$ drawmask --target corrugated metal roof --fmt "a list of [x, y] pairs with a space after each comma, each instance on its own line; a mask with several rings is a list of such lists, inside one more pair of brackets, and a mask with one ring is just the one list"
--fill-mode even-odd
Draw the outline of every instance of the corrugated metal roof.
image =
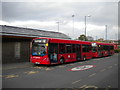
[[2, 35], [13, 36], [17, 36], [32, 37], [46, 37], [57, 38], [70, 39], [70, 37], [62, 33], [58, 32], [48, 31], [35, 29], [27, 28], [18, 27], [12, 26], [0, 25], [0, 29], [3, 29], [1, 30], [0, 31], [1, 34], [2, 32]]

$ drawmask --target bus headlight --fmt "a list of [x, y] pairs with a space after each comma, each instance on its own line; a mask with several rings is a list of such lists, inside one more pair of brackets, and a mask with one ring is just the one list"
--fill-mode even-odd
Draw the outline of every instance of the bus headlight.
[[35, 64], [41, 64], [39, 62], [35, 62]]

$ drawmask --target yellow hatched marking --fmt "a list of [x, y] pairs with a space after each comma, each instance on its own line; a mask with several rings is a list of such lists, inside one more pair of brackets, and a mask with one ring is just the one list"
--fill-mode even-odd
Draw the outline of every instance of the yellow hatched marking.
[[43, 67], [37, 67], [39, 66], [33, 68], [39, 69], [43, 69]]
[[83, 89], [85, 90], [87, 88], [93, 88], [93, 90], [97, 90], [98, 87], [97, 86], [93, 86], [89, 85], [91, 86], [87, 86]]
[[27, 71], [29, 72], [24, 72], [30, 75], [31, 74], [35, 74], [39, 72], [40, 71]]
[[48, 71], [53, 69], [52, 68], [47, 68], [44, 70]]
[[15, 78], [19, 76], [17, 75], [12, 74], [10, 75], [6, 75], [3, 77], [8, 78]]

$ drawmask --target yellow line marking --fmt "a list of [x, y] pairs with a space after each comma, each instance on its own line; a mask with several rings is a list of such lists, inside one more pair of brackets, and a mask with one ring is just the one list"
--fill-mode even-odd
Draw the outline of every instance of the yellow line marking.
[[109, 69], [113, 67], [111, 66], [108, 67]]
[[100, 70], [100, 72], [102, 72], [106, 70], [107, 69], [104, 69]]
[[12, 74], [10, 75], [6, 75], [3, 77], [8, 78], [14, 78], [19, 76], [17, 75]]
[[29, 72], [24, 72], [30, 75], [31, 74], [35, 74], [39, 72], [40, 71], [27, 71]]
[[92, 74], [87, 77], [91, 77], [97, 74], [95, 73]]
[[91, 86], [87, 86], [82, 90], [86, 90], [87, 88], [90, 89], [88, 88], [93, 88], [93, 90], [97, 90], [98, 87], [97, 86], [93, 86], [89, 85]]
[[71, 83], [74, 84], [81, 81], [82, 80], [78, 80], [74, 82]]
[[53, 69], [52, 68], [47, 68], [44, 70], [48, 71]]
[[16, 69], [18, 69], [30, 67], [31, 66], [24, 66], [20, 67], [17, 67], [5, 68], [4, 67], [1, 69], [5, 70]]
[[84, 88], [88, 85], [84, 85], [79, 88]]
[[43, 69], [43, 67], [41, 67], [35, 66], [37, 67], [32, 67], [38, 69]]

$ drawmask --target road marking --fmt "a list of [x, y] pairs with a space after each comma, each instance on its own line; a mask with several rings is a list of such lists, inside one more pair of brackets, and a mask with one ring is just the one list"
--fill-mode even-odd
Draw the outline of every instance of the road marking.
[[79, 88], [83, 88], [80, 90], [86, 90], [92, 88], [94, 88], [91, 90], [97, 90], [98, 87], [93, 85], [84, 85]]
[[43, 69], [43, 67], [35, 66], [37, 67], [33, 67], [31, 68], [39, 69]]
[[102, 72], [106, 70], [107, 69], [104, 69], [100, 70], [100, 72]]
[[97, 74], [95, 73], [92, 74], [87, 77], [91, 77]]
[[81, 81], [82, 80], [78, 80], [73, 82], [71, 83], [74, 84]]
[[40, 71], [29, 71], [24, 73], [27, 73], [28, 75], [32, 74], [35, 74], [39, 72]]
[[15, 78], [19, 76], [17, 75], [12, 74], [10, 75], [6, 75], [3, 77], [8, 78]]
[[44, 70], [49, 71], [53, 69], [54, 68], [47, 68]]
[[1, 68], [4, 70], [16, 69], [27, 68], [31, 66], [19, 66], [21, 67], [17, 67], [5, 68]]
[[111, 66], [108, 67], [109, 69], [113, 67]]
[[97, 90], [98, 87], [97, 86], [93, 86], [89, 85], [90, 86], [87, 86], [83, 89], [81, 90], [86, 90], [88, 87], [88, 89], [93, 88], [93, 90]]
[[116, 66], [117, 66], [117, 64], [113, 64]]
[[108, 88], [111, 88], [111, 86], [108, 86]]
[[79, 88], [84, 88], [88, 85], [84, 85]]

